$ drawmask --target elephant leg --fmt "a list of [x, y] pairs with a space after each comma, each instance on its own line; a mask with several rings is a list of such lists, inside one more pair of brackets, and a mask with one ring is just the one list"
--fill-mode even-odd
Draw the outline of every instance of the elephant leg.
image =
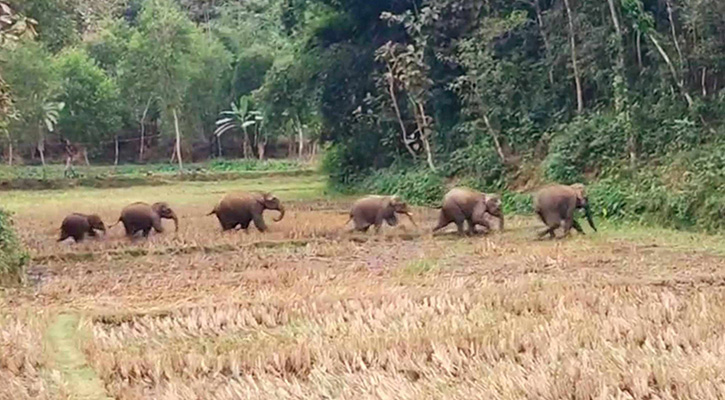
[[159, 233], [161, 233], [164, 231], [160, 217], [156, 217], [152, 218], [152, 226], [155, 231]]
[[468, 219], [466, 220], [468, 227], [468, 235], [473, 236], [477, 234], [476, 225], [476, 224], [472, 219]]
[[78, 234], [71, 235], [76, 243], [83, 241], [84, 237], [84, 234], [82, 233]]
[[67, 239], [67, 238], [71, 236], [69, 235], [64, 231], [62, 231], [60, 236], [58, 240], [56, 241], [61, 242]]
[[583, 230], [581, 226], [576, 219], [573, 219], [572, 222], [572, 227], [578, 232], [583, 235], [585, 235], [585, 233]]
[[263, 217], [261, 213], [253, 215], [253, 220], [256, 227], [260, 232], [264, 232], [268, 229], [264, 221]]
[[465, 232], [464, 231], [464, 220], [460, 220], [462, 221], [454, 221], [457, 227], [457, 229], [458, 235], [463, 236], [464, 236]]
[[144, 238], [148, 238], [149, 234], [151, 230], [151, 227], [146, 227], [148, 228], [144, 228], [142, 232]]
[[124, 227], [126, 234], [126, 236], [131, 237], [136, 233], [134, 227], [129, 224], [128, 224], [125, 222], [123, 222]]
[[452, 221], [450, 221], [442, 212], [439, 216], [438, 222], [436, 226], [436, 227], [433, 228], [432, 232], [434, 233], [444, 228], [449, 225]]
[[539, 239], [548, 234], [552, 239], [555, 238], [555, 230], [559, 228], [560, 226], [560, 222], [557, 222], [547, 226], [549, 227], [538, 234]]

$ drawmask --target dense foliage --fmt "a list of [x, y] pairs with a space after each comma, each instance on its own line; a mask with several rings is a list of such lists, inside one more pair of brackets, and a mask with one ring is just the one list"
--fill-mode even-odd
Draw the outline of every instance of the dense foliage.
[[135, 0], [128, 2], [61, 0], [25, 0], [10, 3], [19, 13], [38, 21], [38, 38], [22, 40], [16, 48], [3, 50], [0, 66], [16, 111], [13, 116], [3, 115], [5, 159], [13, 142], [24, 160], [30, 163], [54, 138], [63, 137], [87, 147], [93, 160], [111, 161], [116, 146], [125, 160], [154, 160], [232, 156], [257, 157], [313, 153], [321, 141], [326, 142], [324, 168], [338, 187], [357, 185], [368, 190], [405, 193], [427, 204], [452, 181], [487, 190], [529, 189], [545, 181], [601, 181], [602, 215], [656, 215], [677, 225], [694, 224], [696, 212], [716, 217], [719, 192], [725, 182], [718, 169], [725, 101], [725, 3], [718, 0], [614, 0], [600, 1], [566, 0], [482, 1], [472, 0], [221, 0], [210, 3], [197, 0]]
[[0, 209], [0, 284], [19, 281], [22, 275], [23, 268], [28, 259], [28, 255], [22, 248], [13, 228], [13, 224], [10, 212]]

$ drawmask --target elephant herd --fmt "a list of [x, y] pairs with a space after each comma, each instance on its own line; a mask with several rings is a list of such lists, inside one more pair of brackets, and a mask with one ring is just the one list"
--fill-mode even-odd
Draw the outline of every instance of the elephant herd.
[[[483, 226], [486, 232], [492, 230], [486, 217], [493, 217], [499, 219], [499, 230], [503, 230], [504, 220], [501, 197], [483, 193], [466, 188], [453, 188], [443, 197], [437, 224], [432, 230], [433, 234], [454, 222], [460, 235], [477, 233], [476, 226]], [[572, 228], [583, 234], [583, 229], [573, 216], [576, 209], [583, 209], [590, 226], [596, 231], [584, 185], [574, 184], [570, 185], [553, 185], [542, 188], [533, 196], [534, 211], [546, 226], [545, 230], [539, 233], [539, 238], [548, 235], [554, 239], [556, 229], [562, 228], [566, 237]], [[253, 193], [230, 194], [224, 197], [207, 216], [216, 215], [223, 231], [239, 228], [246, 230], [252, 222], [261, 233], [268, 229], [262, 215], [265, 210], [275, 210], [280, 213], [275, 222], [281, 221], [285, 214], [285, 209], [278, 198], [270, 193], [257, 192]], [[371, 195], [358, 200], [352, 205], [346, 225], [352, 220], [355, 231], [366, 232], [372, 225], [378, 233], [384, 222], [391, 226], [398, 225], [398, 215], [405, 215], [417, 227], [409, 206], [398, 196], [383, 196]], [[152, 229], [160, 233], [164, 231], [160, 219], [172, 219], [178, 232], [178, 217], [166, 202], [159, 202], [152, 204], [138, 202], [125, 206], [119, 218], [109, 229], [119, 223], [123, 224], [127, 236], [132, 237], [140, 232], [147, 238]], [[107, 228], [98, 215], [74, 213], [67, 216], [61, 224], [59, 242], [72, 237], [77, 243], [87, 236], [96, 236], [96, 231], [106, 232]], [[463, 230], [467, 223], [467, 233]]]

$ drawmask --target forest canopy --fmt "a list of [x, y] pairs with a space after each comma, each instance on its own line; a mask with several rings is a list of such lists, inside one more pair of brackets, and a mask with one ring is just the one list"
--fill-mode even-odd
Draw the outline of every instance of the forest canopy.
[[[0, 120], [4, 161], [36, 162], [46, 148], [66, 140], [84, 147], [93, 161], [111, 162], [118, 146], [122, 162], [221, 157], [258, 157], [309, 154], [324, 144], [324, 166], [335, 184], [354, 185], [383, 170], [426, 175], [430, 180], [464, 179], [481, 188], [502, 188], [549, 180], [569, 182], [595, 178], [629, 179], [666, 166], [673, 177], [696, 164], [714, 172], [702, 180], [721, 186], [720, 168], [725, 162], [722, 140], [725, 90], [725, 3], [718, 0], [610, 0], [597, 2], [577, 0], [253, 0], [238, 1], [164, 0], [13, 0], [8, 3], [15, 18], [31, 18], [38, 33], [3, 46], [0, 67], [10, 105]], [[680, 178], [669, 186], [689, 184]]]

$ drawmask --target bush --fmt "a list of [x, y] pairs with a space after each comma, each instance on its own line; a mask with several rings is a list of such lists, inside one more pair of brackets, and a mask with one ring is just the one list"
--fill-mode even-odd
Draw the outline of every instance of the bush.
[[444, 181], [440, 175], [427, 169], [397, 169], [393, 167], [388, 169], [378, 170], [370, 175], [362, 181], [361, 188], [370, 193], [393, 195], [398, 195], [411, 204], [418, 205], [432, 206], [439, 205], [442, 198], [445, 192]]
[[564, 183], [574, 183], [582, 180], [585, 172], [597, 171], [619, 161], [624, 153], [626, 139], [623, 132], [614, 116], [603, 114], [596, 114], [586, 117], [578, 118], [568, 124], [562, 126], [560, 131], [552, 141], [549, 153], [543, 165], [546, 176], [553, 181]]
[[473, 144], [454, 151], [448, 161], [442, 169], [446, 175], [450, 177], [457, 176], [463, 176], [466, 182], [465, 185], [477, 190], [497, 190], [502, 188], [505, 183], [505, 168], [498, 155], [492, 143], [486, 137]]
[[0, 284], [18, 282], [21, 280], [24, 270], [24, 266], [28, 260], [28, 254], [23, 250], [19, 241], [17, 238], [13, 229], [13, 223], [10, 212], [0, 209]]

